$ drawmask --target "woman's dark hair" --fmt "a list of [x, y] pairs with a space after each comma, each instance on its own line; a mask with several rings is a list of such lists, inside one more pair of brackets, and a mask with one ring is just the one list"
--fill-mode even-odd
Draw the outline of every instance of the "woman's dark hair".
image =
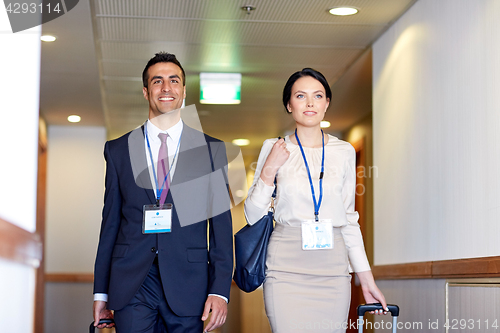
[[320, 82], [323, 86], [325, 90], [326, 96], [330, 101], [332, 97], [331, 89], [326, 79], [323, 74], [311, 68], [305, 68], [300, 71], [298, 71], [291, 75], [285, 85], [283, 91], [283, 104], [287, 113], [289, 113], [287, 106], [290, 100], [292, 87], [297, 80], [302, 77], [309, 76], [314, 78]]

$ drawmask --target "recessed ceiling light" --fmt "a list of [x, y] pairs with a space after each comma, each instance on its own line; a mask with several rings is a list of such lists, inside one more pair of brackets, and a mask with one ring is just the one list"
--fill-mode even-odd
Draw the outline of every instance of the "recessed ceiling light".
[[235, 139], [233, 141], [232, 139], [232, 143], [235, 145], [240, 146], [245, 146], [249, 145], [250, 141], [247, 139]]
[[320, 127], [323, 128], [329, 128], [331, 125], [332, 124], [328, 121], [321, 121], [320, 123]]
[[69, 115], [67, 119], [68, 121], [73, 123], [77, 123], [81, 121], [81, 117], [77, 115]]
[[359, 12], [359, 10], [353, 7], [336, 7], [329, 10], [329, 12], [330, 14], [340, 16], [344, 16], [353, 15]]
[[52, 42], [56, 40], [56, 37], [55, 36], [47, 35], [43, 35], [40, 37], [42, 41], [48, 42]]

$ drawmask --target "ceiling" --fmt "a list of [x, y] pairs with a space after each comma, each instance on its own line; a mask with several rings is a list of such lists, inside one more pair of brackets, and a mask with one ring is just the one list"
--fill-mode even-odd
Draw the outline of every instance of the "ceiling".
[[[68, 13], [43, 25], [43, 33], [57, 35], [57, 42], [42, 44], [40, 101], [42, 114], [49, 125], [69, 125], [66, 119], [69, 114], [79, 114], [82, 118], [80, 125], [108, 127], [108, 138], [114, 138], [142, 124], [147, 117], [148, 106], [142, 94], [142, 71], [147, 61], [159, 50], [176, 54], [186, 72], [187, 105], [195, 104], [204, 131], [225, 141], [246, 137], [252, 143], [242, 151], [255, 156], [266, 138], [279, 136], [293, 128], [293, 120], [285, 113], [281, 104], [281, 93], [285, 82], [292, 73], [305, 67], [313, 67], [324, 74], [332, 86], [333, 98], [326, 119], [333, 123], [328, 132], [342, 132], [371, 112], [371, 60], [370, 45], [417, 0], [93, 0], [89, 2], [82, 0]], [[203, 105], [199, 103], [199, 72], [242, 72], [241, 105]], [[357, 15], [346, 17], [336, 17], [329, 14], [327, 9], [341, 5], [354, 6], [360, 10]], [[240, 8], [249, 4], [257, 8], [248, 14]], [[360, 98], [362, 91], [368, 98]]]

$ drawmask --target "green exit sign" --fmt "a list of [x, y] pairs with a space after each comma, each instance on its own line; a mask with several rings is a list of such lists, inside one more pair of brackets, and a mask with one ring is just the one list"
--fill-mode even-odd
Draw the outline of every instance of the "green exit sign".
[[239, 73], [200, 73], [200, 104], [240, 104], [241, 100], [241, 81], [242, 75]]

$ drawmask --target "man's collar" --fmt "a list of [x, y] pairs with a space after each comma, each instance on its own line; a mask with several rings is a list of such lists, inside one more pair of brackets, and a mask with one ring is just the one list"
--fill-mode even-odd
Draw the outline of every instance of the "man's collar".
[[174, 142], [177, 142], [180, 138], [184, 125], [182, 120], [179, 120], [176, 124], [165, 131], [163, 131], [157, 127], [148, 119], [147, 123], [146, 121], [147, 130], [149, 138], [155, 140], [159, 140], [158, 135], [160, 133], [167, 133], [171, 138]]

